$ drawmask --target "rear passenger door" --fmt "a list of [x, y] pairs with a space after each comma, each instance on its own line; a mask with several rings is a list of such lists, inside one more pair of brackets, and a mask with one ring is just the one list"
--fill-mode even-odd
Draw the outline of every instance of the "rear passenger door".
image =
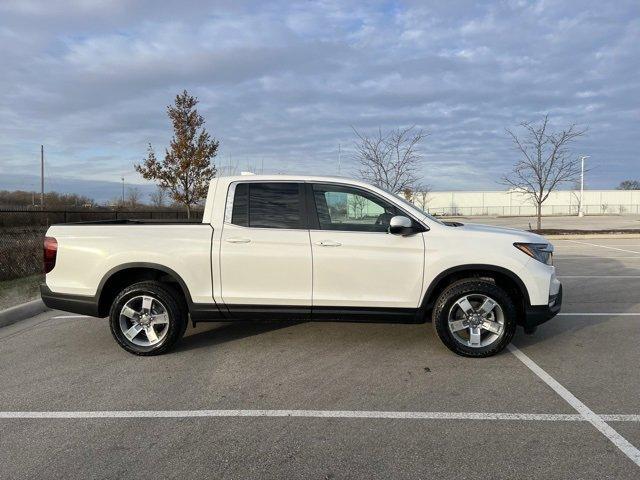
[[[231, 183], [228, 194], [220, 248], [221, 288], [222, 298], [232, 314], [270, 313], [278, 314], [278, 306], [298, 306], [294, 313], [310, 313], [312, 290], [312, 255], [307, 224], [303, 184], [291, 182], [248, 182]], [[292, 313], [286, 311], [291, 309], [283, 308], [282, 313]]]

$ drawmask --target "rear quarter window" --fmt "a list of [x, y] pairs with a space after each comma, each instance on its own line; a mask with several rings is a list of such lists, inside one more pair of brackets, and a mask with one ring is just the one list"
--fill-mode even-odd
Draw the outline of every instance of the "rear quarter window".
[[231, 223], [241, 226], [256, 228], [270, 228], [293, 229], [306, 228], [303, 221], [304, 215], [304, 201], [301, 190], [301, 185], [296, 183], [275, 182], [257, 183], [240, 183], [236, 184], [231, 219]]

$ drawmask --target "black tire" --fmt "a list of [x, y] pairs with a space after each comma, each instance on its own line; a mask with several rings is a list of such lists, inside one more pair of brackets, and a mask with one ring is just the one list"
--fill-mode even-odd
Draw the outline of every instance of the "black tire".
[[[116, 297], [111, 306], [109, 316], [111, 333], [119, 345], [130, 353], [143, 356], [149, 356], [162, 354], [168, 351], [181, 339], [185, 332], [188, 324], [188, 318], [187, 309], [183, 299], [177, 291], [169, 285], [155, 281], [144, 281], [124, 288]], [[135, 344], [126, 337], [121, 327], [121, 311], [128, 301], [139, 296], [149, 296], [159, 301], [166, 310], [168, 318], [167, 332], [158, 344], [145, 346]]]
[[[511, 341], [515, 333], [516, 327], [517, 310], [513, 300], [506, 291], [491, 281], [477, 278], [469, 278], [455, 282], [446, 288], [437, 299], [432, 316], [433, 324], [437, 334], [446, 347], [459, 355], [467, 357], [488, 357], [496, 354], [503, 350]], [[455, 338], [449, 327], [449, 313], [457, 301], [465, 296], [475, 294], [486, 295], [498, 303], [504, 315], [504, 328], [501, 334], [489, 345], [478, 347], [474, 347], [462, 344], [459, 340]]]

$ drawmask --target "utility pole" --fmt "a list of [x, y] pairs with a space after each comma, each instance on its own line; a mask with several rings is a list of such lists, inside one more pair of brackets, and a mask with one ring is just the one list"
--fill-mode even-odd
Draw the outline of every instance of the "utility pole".
[[589, 158], [591, 156], [583, 156], [585, 155], [581, 156], [581, 181], [580, 198], [580, 202], [578, 216], [583, 218], [584, 214], [583, 198], [584, 182], [584, 163], [585, 159]]
[[121, 178], [122, 182], [122, 198], [121, 203], [122, 201], [122, 207], [124, 207], [125, 199], [125, 181], [124, 177]]
[[340, 175], [341, 169], [341, 145], [339, 142], [338, 155], [338, 175]]
[[42, 144], [41, 146], [41, 200], [40, 198], [41, 204], [41, 210], [44, 210], [44, 148]]

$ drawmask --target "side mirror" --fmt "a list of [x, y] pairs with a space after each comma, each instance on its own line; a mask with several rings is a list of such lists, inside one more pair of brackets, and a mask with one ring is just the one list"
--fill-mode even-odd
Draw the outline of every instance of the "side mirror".
[[398, 215], [391, 218], [389, 228], [389, 233], [397, 235], [409, 235], [414, 233], [412, 222], [409, 218], [404, 216]]

